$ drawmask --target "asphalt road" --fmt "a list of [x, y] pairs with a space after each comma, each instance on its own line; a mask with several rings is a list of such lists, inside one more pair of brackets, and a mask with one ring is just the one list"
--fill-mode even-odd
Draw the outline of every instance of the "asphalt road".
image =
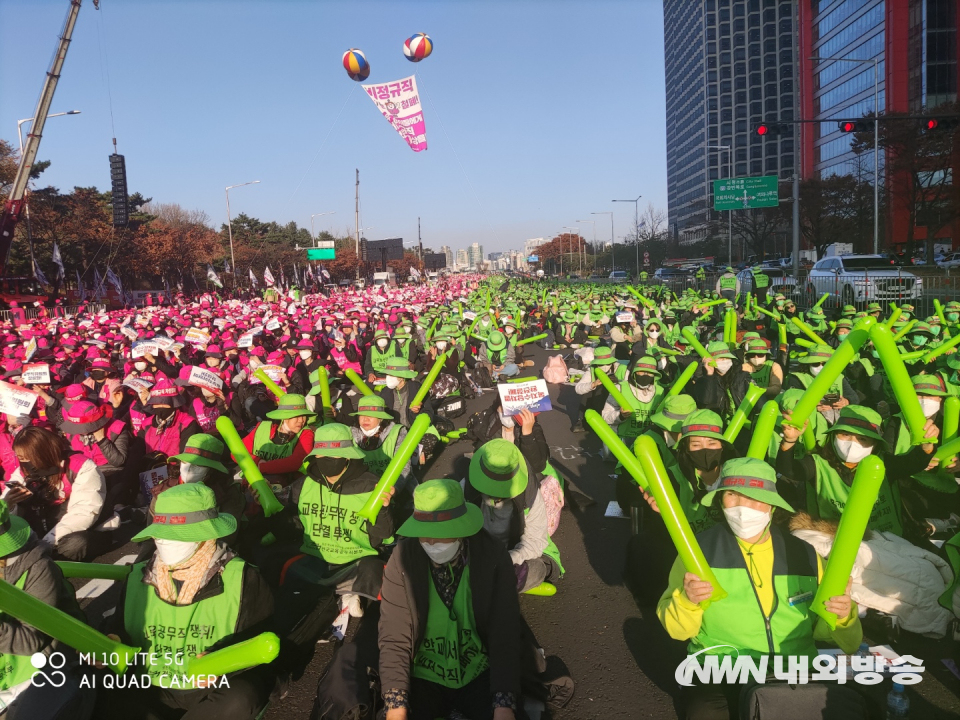
[[[574, 434], [570, 430], [579, 402], [572, 386], [550, 386], [553, 411], [538, 416], [551, 448], [553, 465], [596, 503], [581, 509], [568, 500], [555, 539], [567, 571], [554, 598], [521, 596], [521, 609], [547, 655], [562, 658], [576, 683], [576, 695], [565, 709], [552, 715], [559, 720], [579, 720], [619, 718], [676, 718], [674, 670], [685, 655], [685, 644], [670, 640], [661, 627], [652, 608], [640, 608], [622, 582], [626, 543], [630, 534], [630, 521], [603, 515], [614, 496], [613, 465], [599, 458], [600, 442], [591, 432]], [[960, 717], [960, 682], [940, 661], [951, 657], [960, 664], [959, 644], [911, 637], [893, 646], [901, 653], [910, 653], [925, 661], [924, 682], [910, 689], [911, 717], [935, 720]], [[266, 720], [309, 717], [318, 681], [333, 654], [334, 644], [320, 644], [304, 675], [291, 688], [286, 698], [267, 709]], [[462, 477], [452, 471], [466, 462], [462, 455], [473, 450], [466, 442], [450, 445], [434, 462], [427, 477]], [[92, 622], [98, 623], [113, 604], [116, 589], [112, 587], [97, 598], [83, 602]], [[454, 422], [463, 428], [470, 413], [490, 405], [494, 395], [490, 392], [470, 402], [468, 413]], [[99, 560], [109, 563], [137, 553], [137, 546], [129, 542]], [[870, 689], [869, 694], [881, 714], [889, 681]], [[523, 375], [537, 375], [549, 353], [536, 349], [528, 353], [538, 364]]]

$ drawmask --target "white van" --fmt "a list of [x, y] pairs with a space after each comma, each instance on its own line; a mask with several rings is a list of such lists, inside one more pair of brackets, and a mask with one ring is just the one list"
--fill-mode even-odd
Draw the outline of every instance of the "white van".
[[373, 275], [373, 285], [376, 286], [386, 285], [392, 287], [396, 287], [397, 282], [395, 273], [389, 271], [385, 272], [375, 272]]

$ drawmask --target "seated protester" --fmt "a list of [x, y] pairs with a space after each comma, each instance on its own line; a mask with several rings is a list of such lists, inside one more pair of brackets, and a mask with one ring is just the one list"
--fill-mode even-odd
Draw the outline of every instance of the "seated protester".
[[294, 347], [299, 357], [290, 380], [290, 392], [301, 395], [305, 395], [310, 387], [309, 375], [325, 364], [317, 355], [316, 346], [308, 339], [304, 338], [299, 340]]
[[419, 350], [412, 336], [408, 325], [403, 324], [395, 330], [393, 338], [393, 344], [394, 356], [402, 358], [407, 362], [409, 368], [413, 369], [417, 366], [419, 358]]
[[471, 460], [465, 494], [467, 501], [481, 507], [484, 529], [507, 549], [514, 566], [517, 590], [522, 592], [546, 582], [556, 581], [564, 572], [559, 553], [549, 534], [546, 508], [535, 477], [531, 477], [533, 471], [518, 447], [511, 442], [501, 438], [489, 441], [476, 452]]
[[[385, 508], [380, 511], [374, 524], [363, 521], [357, 513], [367, 501], [380, 478], [367, 470], [362, 451], [355, 444], [349, 427], [335, 422], [318, 427], [314, 435], [314, 447], [307, 459], [305, 475], [291, 485], [286, 510], [267, 519], [267, 525], [280, 540], [287, 540], [297, 536], [302, 541], [299, 550], [305, 556], [296, 563], [298, 576], [338, 577], [337, 593], [341, 595], [342, 607], [349, 608], [351, 616], [360, 617], [363, 613], [359, 596], [375, 601], [379, 596], [383, 567], [380, 551], [392, 538], [394, 527], [391, 512]], [[309, 605], [310, 597], [302, 600]]]
[[201, 432], [199, 424], [186, 408], [186, 399], [175, 384], [166, 378], [162, 378], [151, 388], [146, 410], [151, 417], [141, 428], [139, 435], [143, 438], [147, 454], [158, 454], [168, 457], [182, 452], [190, 436]]
[[629, 379], [619, 382], [619, 390], [630, 404], [629, 408], [620, 407], [619, 403], [612, 395], [608, 395], [601, 414], [605, 422], [616, 429], [618, 435], [628, 447], [632, 446], [634, 440], [649, 427], [651, 417], [663, 398], [665, 391], [657, 381], [661, 376], [655, 360], [649, 356], [643, 356], [638, 359], [629, 374]]
[[106, 483], [102, 474], [93, 461], [78, 453], [68, 453], [63, 440], [51, 431], [35, 427], [27, 427], [15, 437], [13, 448], [21, 465], [8, 481], [4, 499], [15, 514], [25, 519], [44, 545], [51, 548], [54, 558], [75, 561], [90, 561], [107, 550], [110, 544], [109, 534], [91, 530], [104, 508]]
[[434, 720], [457, 711], [474, 720], [514, 720], [520, 692], [522, 623], [511, 562], [503, 547], [484, 530], [481, 510], [465, 501], [459, 482], [443, 479], [424, 482], [414, 491], [414, 514], [397, 532], [403, 536], [385, 569], [379, 624], [379, 673], [386, 710], [386, 720]]
[[242, 411], [241, 416], [245, 419], [244, 428], [253, 428], [259, 423], [267, 421], [267, 415], [278, 407], [273, 396], [261, 382], [252, 383], [245, 381], [234, 395], [235, 401]]
[[524, 354], [524, 350], [525, 346], [518, 344], [520, 337], [519, 329], [516, 322], [511, 318], [507, 318], [503, 324], [503, 332], [510, 346], [514, 349], [515, 357], [515, 363], [519, 367], [534, 367], [534, 360], [525, 359]]
[[744, 346], [744, 361], [742, 367], [743, 371], [750, 374], [750, 382], [755, 385], [765, 390], [764, 396], [756, 403], [755, 407], [761, 407], [764, 402], [774, 399], [781, 391], [783, 380], [783, 370], [779, 364], [770, 359], [770, 352], [762, 340], [749, 340]]
[[[905, 478], [935, 467], [933, 461], [934, 444], [928, 443], [916, 446], [907, 454], [897, 455], [888, 452], [881, 431], [881, 419], [877, 412], [859, 405], [849, 405], [840, 410], [838, 421], [828, 430], [832, 440], [808, 455], [798, 456], [792, 451], [803, 431], [783, 423], [783, 438], [777, 458], [776, 469], [797, 499], [796, 505], [805, 509], [815, 519], [838, 520], [846, 503], [856, 469], [863, 459], [875, 453], [882, 456], [886, 472], [867, 526], [872, 530], [887, 531], [899, 536], [905, 536], [899, 484], [894, 478]], [[923, 437], [937, 439], [940, 430], [933, 420], [926, 420]]]
[[468, 424], [469, 430], [466, 437], [473, 442], [474, 452], [489, 441], [495, 439], [504, 439], [516, 445], [529, 463], [534, 473], [543, 474], [551, 457], [542, 426], [538, 422], [537, 415], [526, 408], [521, 409], [517, 415], [504, 416], [499, 392], [489, 408], [476, 414]]
[[[850, 580], [844, 595], [828, 598], [824, 608], [839, 618], [834, 631], [809, 609], [822, 575], [822, 562], [812, 547], [772, 522], [773, 514], [794, 510], [778, 492], [776, 472], [759, 459], [746, 458], [727, 461], [722, 468], [718, 488], [702, 498], [706, 506], [721, 505], [724, 521], [696, 535], [708, 563], [727, 595], [722, 601], [701, 605], [713, 592], [712, 584], [686, 571], [678, 557], [670, 573], [669, 581], [657, 607], [658, 618], [672, 639], [688, 641], [688, 656], [703, 651], [713, 654], [759, 657], [771, 654], [812, 658], [818, 653], [814, 640], [826, 640], [852, 655], [863, 639], [857, 606], [849, 596]], [[713, 683], [684, 687], [681, 700], [686, 718], [736, 717], [740, 701], [741, 685]], [[837, 718], [823, 708], [810, 710], [814, 717]], [[798, 686], [797, 702], [808, 702]]]
[[661, 339], [663, 336], [663, 328], [661, 320], [655, 317], [643, 321], [644, 325], [642, 334], [640, 338], [634, 345], [632, 349], [632, 356], [636, 358], [646, 355], [651, 355], [656, 351], [652, 348], [662, 347], [666, 347], [666, 343]]
[[[610, 337], [614, 354], [617, 359], [623, 361], [630, 361], [634, 345], [642, 340], [644, 336], [644, 330], [638, 323], [635, 313], [631, 311], [622, 312], [615, 315], [616, 323], [611, 326]], [[621, 315], [625, 316], [623, 320], [618, 319]], [[629, 315], [630, 319], [625, 318]]]
[[395, 356], [395, 348], [391, 346], [391, 340], [386, 330], [376, 330], [372, 343], [365, 357], [363, 376], [367, 378], [368, 383], [373, 384], [384, 378], [384, 370], [389, 359]]
[[85, 386], [92, 397], [98, 396], [107, 378], [115, 375], [115, 370], [106, 358], [97, 357], [90, 362], [85, 378], [79, 381]]
[[[335, 383], [331, 384], [328, 373], [328, 385], [332, 407], [328, 409], [322, 407], [322, 403], [319, 371], [314, 371], [310, 376], [311, 387], [305, 398], [308, 409], [316, 414], [317, 418], [310, 422], [311, 427], [330, 422], [339, 422], [343, 424], [350, 424], [349, 419], [354, 407], [354, 401], [340, 384]], [[347, 381], [346, 386], [353, 388], [352, 384]]]
[[584, 345], [588, 340], [587, 332], [581, 323], [576, 313], [568, 307], [557, 320], [554, 325], [554, 332], [557, 346], [561, 348], [571, 347], [578, 348]]
[[[215, 423], [218, 417], [226, 415], [236, 422], [236, 418], [232, 417], [230, 408], [222, 390], [215, 390], [190, 384], [191, 365], [184, 365], [180, 371], [179, 377], [174, 381], [176, 385], [184, 388], [188, 411], [195, 417], [203, 433], [218, 434]], [[224, 382], [223, 387], [230, 388], [229, 382]], [[208, 368], [212, 371], [216, 372], [215, 368]], [[208, 361], [216, 358], [207, 357]]]
[[[580, 406], [576, 422], [572, 428], [572, 432], [583, 432], [583, 418], [586, 410], [591, 409], [601, 413], [607, 397], [608, 392], [599, 379], [595, 379], [595, 373], [603, 372], [610, 376], [615, 383], [620, 381], [625, 376], [626, 366], [617, 362], [609, 347], [599, 347], [594, 351], [592, 359], [575, 386], [575, 393], [580, 396]], [[584, 350], [589, 352], [589, 348]]]
[[505, 378], [518, 376], [520, 371], [515, 361], [515, 352], [513, 347], [508, 346], [505, 335], [498, 331], [493, 331], [488, 336], [484, 343], [480, 346], [476, 364], [486, 368], [494, 382], [498, 381], [501, 376]]
[[448, 354], [441, 373], [450, 375], [455, 378], [460, 378], [461, 353], [460, 349], [451, 336], [442, 329], [433, 334], [432, 341], [422, 358], [423, 369], [428, 372], [432, 367], [438, 355], [444, 353]]
[[413, 406], [409, 405], [421, 387], [421, 383], [414, 379], [417, 375], [416, 371], [410, 369], [404, 358], [395, 357], [389, 359], [384, 371], [386, 376], [386, 388], [380, 391], [385, 403], [385, 412], [389, 413], [395, 421], [406, 427], [410, 427], [418, 414], [423, 411], [432, 416], [432, 404], [428, 396], [423, 402], [423, 406]]
[[329, 359], [334, 362], [338, 372], [343, 373], [346, 369], [351, 369], [359, 375], [362, 371], [362, 356], [359, 348], [355, 340], [348, 341], [340, 330], [335, 330], [329, 334], [332, 341], [332, 345], [329, 350]]
[[60, 429], [69, 441], [71, 450], [93, 461], [98, 467], [106, 482], [107, 492], [104, 506], [111, 510], [117, 504], [131, 505], [134, 501], [139, 487], [137, 470], [142, 452], [136, 452], [134, 440], [126, 424], [111, 417], [112, 406], [99, 405], [83, 400], [73, 404], [65, 410]]
[[[60, 669], [66, 681], [52, 693], [41, 683], [33, 684], [32, 678], [37, 669], [31, 662], [31, 656], [38, 653], [49, 657], [53, 651], [68, 655], [72, 661], [77, 658], [71, 649], [10, 615], [4, 613], [0, 618], [0, 653], [3, 657], [4, 671], [0, 684], [0, 700], [5, 718], [28, 718], [32, 720], [53, 720], [70, 717], [90, 718], [93, 707], [93, 696], [89, 690], [81, 690], [79, 674], [73, 661]], [[40, 543], [25, 520], [9, 513], [6, 503], [0, 500], [0, 577], [31, 596], [76, 618], [83, 616], [74, 596], [57, 565], [51, 560], [45, 546]]]
[[0, 413], [0, 465], [3, 471], [3, 477], [0, 483], [0, 491], [5, 488], [6, 484], [20, 465], [13, 449], [13, 443], [16, 435], [22, 428], [16, 416]]
[[727, 343], [715, 340], [707, 345], [706, 350], [711, 356], [711, 360], [701, 359], [703, 375], [697, 374], [693, 383], [691, 394], [701, 409], [708, 409], [718, 414], [725, 421], [730, 419], [743, 399], [751, 381], [752, 373], [745, 372]]
[[[393, 416], [384, 411], [385, 403], [382, 397], [375, 395], [361, 397], [358, 402], [358, 411], [350, 414], [357, 418], [358, 427], [351, 427], [354, 442], [363, 454], [366, 467], [373, 475], [380, 477], [392, 459], [396, 449], [406, 436], [408, 429], [393, 421]], [[411, 492], [416, 481], [411, 472], [411, 462], [408, 460], [395, 487], [397, 493]]]
[[[247, 503], [243, 487], [235, 480], [222, 461], [226, 456], [223, 442], [214, 436], [202, 433], [195, 435], [188, 439], [184, 452], [169, 459], [179, 461], [179, 484], [202, 483], [214, 491], [217, 508], [221, 514], [228, 514], [236, 519], [238, 528]], [[236, 539], [235, 533], [223, 538], [224, 542], [232, 546]]]
[[316, 414], [310, 412], [303, 395], [288, 393], [281, 397], [277, 409], [266, 413], [267, 419], [259, 423], [243, 440], [245, 446], [268, 481], [286, 486], [296, 479], [305, 460], [313, 448], [313, 431], [305, 426], [316, 418]]
[[492, 311], [487, 311], [478, 314], [481, 316], [474, 326], [473, 333], [483, 341], [485, 341], [491, 332], [497, 331], [497, 326], [494, 320]]
[[[787, 376], [784, 389], [807, 389], [833, 354], [833, 349], [827, 346], [818, 346], [809, 349], [805, 356], [798, 358], [801, 368]], [[859, 397], [848, 380], [842, 374], [832, 385], [817, 408], [818, 412], [822, 413], [829, 424], [834, 424], [842, 408], [851, 404], [858, 404]]]
[[[127, 670], [132, 674], [149, 673], [151, 687], [135, 686], [98, 692], [97, 719], [122, 720], [132, 717], [194, 717], [252, 720], [263, 710], [276, 683], [273, 665], [264, 665], [230, 675], [227, 683], [205, 688], [190, 686], [185, 664], [170, 664], [166, 658], [180, 654], [188, 659], [240, 642], [270, 629], [274, 606], [272, 593], [256, 567], [243, 561], [221, 540], [237, 531], [235, 518], [217, 510], [214, 491], [200, 482], [172, 487], [158, 495], [151, 524], [132, 539], [136, 543], [153, 537], [157, 550], [145, 561], [134, 564], [123, 585], [114, 615], [109, 620], [113, 634], [147, 654], [145, 663]], [[197, 632], [196, 627], [208, 628], [208, 632]]]

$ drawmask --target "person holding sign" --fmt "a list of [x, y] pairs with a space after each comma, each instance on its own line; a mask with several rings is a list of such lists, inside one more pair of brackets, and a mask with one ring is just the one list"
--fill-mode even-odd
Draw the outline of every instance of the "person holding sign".
[[[146, 654], [144, 663], [130, 668], [129, 674], [148, 673], [152, 681], [148, 690], [136, 686], [99, 693], [96, 718], [107, 720], [124, 720], [131, 717], [179, 717], [185, 712], [212, 720], [254, 720], [265, 706], [276, 681], [274, 666], [264, 665], [230, 675], [225, 684], [218, 678], [211, 684], [194, 686], [181, 678], [188, 677], [186, 661], [253, 637], [271, 628], [274, 608], [273, 594], [257, 568], [243, 561], [221, 539], [236, 532], [236, 519], [218, 511], [213, 490], [202, 483], [188, 483], [169, 488], [157, 497], [151, 524], [132, 539], [136, 543], [152, 538], [157, 548], [146, 560], [135, 564], [124, 582], [109, 629], [124, 642], [139, 647]], [[176, 664], [178, 653], [184, 662]]]
[[[818, 653], [814, 640], [828, 640], [850, 655], [858, 649], [863, 637], [856, 603], [851, 600], [849, 580], [845, 594], [829, 598], [826, 608], [840, 618], [834, 631], [811, 612], [811, 602], [823, 573], [822, 561], [812, 546], [782, 530], [773, 520], [774, 513], [793, 513], [793, 508], [778, 492], [776, 471], [759, 459], [745, 458], [726, 461], [721, 471], [717, 488], [702, 498], [707, 507], [721, 506], [724, 521], [695, 535], [709, 566], [728, 596], [703, 606], [713, 593], [712, 584], [685, 570], [679, 558], [674, 563], [667, 586], [657, 606], [658, 619], [673, 639], [688, 640], [688, 656], [701, 652], [758, 658], [765, 655], [799, 656], [811, 661]], [[742, 685], [713, 683], [685, 688], [682, 700], [687, 718], [727, 718], [730, 708], [738, 708]], [[798, 702], [808, 702], [802, 685], [796, 685]], [[812, 711], [820, 718], [821, 710]]]
[[514, 720], [520, 692], [522, 645], [522, 621], [509, 556], [498, 542], [482, 531], [483, 519], [480, 509], [466, 501], [458, 481], [438, 478], [421, 484], [414, 492], [414, 513], [397, 532], [403, 537], [387, 564], [384, 576], [379, 627], [379, 670], [387, 720], [418, 720], [449, 716], [455, 710], [472, 719]]
[[301, 467], [313, 448], [314, 432], [306, 426], [316, 418], [316, 414], [310, 411], [303, 395], [288, 393], [280, 398], [277, 409], [266, 413], [267, 419], [259, 423], [244, 439], [243, 443], [268, 481], [286, 486], [295, 480]]
[[712, 410], [726, 420], [731, 418], [745, 396], [751, 377], [750, 373], [743, 372], [736, 356], [726, 342], [714, 341], [707, 344], [706, 351], [709, 357], [702, 358], [702, 375], [695, 376], [691, 393], [700, 408]]

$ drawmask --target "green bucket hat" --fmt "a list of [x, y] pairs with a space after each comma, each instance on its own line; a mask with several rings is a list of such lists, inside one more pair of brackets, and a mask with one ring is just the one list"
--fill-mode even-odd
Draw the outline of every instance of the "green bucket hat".
[[802, 364], [813, 364], [826, 363], [833, 355], [833, 349], [825, 345], [818, 345], [810, 349], [805, 356], [799, 358], [798, 362]]
[[922, 322], [917, 322], [909, 332], [910, 335], [917, 334], [924, 334], [930, 336], [934, 334], [929, 324]]
[[612, 349], [606, 346], [596, 348], [593, 359], [590, 364], [592, 366], [612, 364], [616, 362], [616, 358], [613, 356]]
[[793, 512], [794, 508], [779, 495], [776, 486], [776, 471], [763, 460], [752, 458], [730, 459], [722, 465], [717, 488], [706, 494], [701, 502], [705, 506], [711, 506], [716, 495], [727, 490], [732, 490], [752, 499]]
[[221, 462], [224, 452], [224, 444], [214, 436], [202, 432], [191, 436], [187, 441], [183, 452], [171, 458], [195, 465], [207, 467], [225, 473], [229, 472]]
[[870, 302], [867, 307], [867, 313], [878, 312], [882, 312], [882, 306], [877, 302]]
[[413, 494], [414, 512], [397, 530], [397, 534], [406, 537], [422, 537], [436, 539], [468, 537], [479, 532], [483, 525], [483, 514], [478, 506], [465, 502], [462, 488], [459, 482], [451, 479], [437, 479], [427, 481], [416, 487]]
[[919, 374], [912, 377], [912, 382], [915, 390], [918, 395], [923, 395], [941, 397], [949, 396], [948, 392], [941, 376], [936, 374]]
[[720, 416], [716, 413], [710, 410], [701, 409], [691, 413], [684, 419], [681, 428], [681, 438], [692, 437], [707, 437], [717, 439], [726, 442], [722, 434], [722, 422]]
[[736, 360], [736, 356], [735, 356], [726, 342], [720, 341], [713, 341], [708, 344], [706, 348], [709, 355], [714, 359], [725, 358]]
[[749, 342], [745, 345], [744, 352], [745, 355], [768, 355], [771, 353], [762, 339], [756, 339]]
[[363, 396], [359, 401], [357, 412], [351, 413], [352, 417], [363, 416], [374, 417], [382, 419], [391, 420], [392, 416], [385, 411], [386, 404], [384, 399], [377, 395]]
[[5, 501], [0, 500], [0, 557], [5, 557], [18, 551], [26, 544], [30, 537], [31, 529], [27, 521], [19, 516], [11, 515]]
[[347, 426], [339, 423], [329, 423], [321, 426], [314, 431], [314, 446], [308, 457], [314, 456], [323, 457], [335, 457], [351, 459], [361, 459], [365, 457], [363, 452], [357, 447], [354, 441], [351, 429]]
[[679, 433], [684, 422], [689, 415], [697, 410], [697, 404], [691, 396], [683, 394], [667, 397], [658, 411], [650, 419], [651, 423], [671, 433]]
[[874, 439], [884, 445], [885, 441], [882, 435], [882, 419], [877, 412], [867, 407], [856, 405], [849, 405], [841, 409], [837, 422], [826, 432], [831, 433], [842, 431]]
[[506, 337], [501, 331], [492, 331], [487, 338], [486, 344], [489, 349], [495, 352], [503, 350], [506, 346]]
[[276, 410], [266, 413], [267, 418], [275, 420], [281, 420], [294, 417], [305, 416], [312, 418], [316, 417], [315, 413], [311, 412], [306, 402], [305, 396], [298, 394], [288, 393], [281, 397]]
[[403, 358], [395, 357], [388, 359], [383, 374], [409, 379], [415, 378], [417, 374], [416, 371], [410, 369], [408, 361]]
[[657, 367], [657, 362], [653, 357], [646, 355], [639, 358], [631, 371], [631, 374], [636, 373], [643, 372], [651, 374], [656, 378], [661, 377], [661, 374]]
[[852, 305], [844, 305], [841, 312], [842, 317], [847, 318], [851, 318], [856, 315], [857, 309]]
[[513, 498], [525, 491], [528, 481], [527, 467], [523, 456], [516, 444], [501, 438], [495, 438], [482, 445], [471, 460], [469, 471], [469, 482], [477, 491], [494, 498]]
[[814, 308], [807, 312], [807, 317], [810, 319], [818, 320], [823, 320], [825, 316], [822, 310], [818, 308]]
[[214, 491], [203, 483], [189, 483], [175, 486], [159, 494], [152, 513], [151, 524], [131, 539], [135, 542], [140, 542], [149, 538], [155, 538], [188, 542], [198, 542], [225, 537], [234, 533], [237, 528], [237, 521], [233, 515], [218, 512]]

